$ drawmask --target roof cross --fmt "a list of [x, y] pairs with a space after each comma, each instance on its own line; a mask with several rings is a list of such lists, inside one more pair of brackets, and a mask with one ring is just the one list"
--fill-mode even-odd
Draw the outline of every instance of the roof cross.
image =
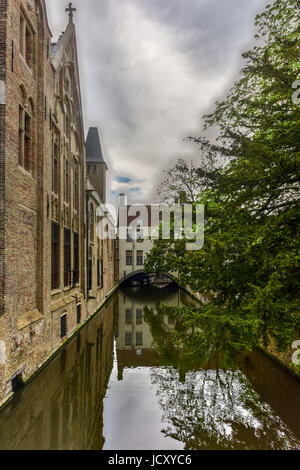
[[77, 11], [77, 9], [76, 8], [72, 8], [72, 4], [70, 1], [68, 8], [65, 9], [66, 12], [69, 12], [69, 22], [72, 23], [73, 21], [73, 12]]

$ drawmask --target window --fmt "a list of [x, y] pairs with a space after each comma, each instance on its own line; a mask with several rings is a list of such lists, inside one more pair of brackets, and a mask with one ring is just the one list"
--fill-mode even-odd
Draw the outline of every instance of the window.
[[89, 250], [88, 267], [88, 291], [92, 290], [93, 281], [92, 277], [93, 273], [92, 266], [92, 250], [90, 246]]
[[136, 332], [136, 346], [142, 346], [143, 344], [143, 332]]
[[68, 203], [70, 202], [70, 173], [69, 162], [67, 158], [65, 158], [64, 175], [64, 181], [65, 189], [64, 193], [65, 197], [65, 202]]
[[133, 264], [133, 254], [132, 250], [127, 250], [126, 253], [126, 265], [128, 266], [132, 266]]
[[88, 173], [90, 173], [90, 165], [88, 165], [87, 168]]
[[81, 304], [79, 305], [77, 305], [77, 324], [80, 324], [81, 322]]
[[131, 346], [132, 344], [132, 333], [130, 332], [125, 332], [125, 346]]
[[33, 171], [32, 170], [32, 126], [31, 117], [20, 104], [19, 109], [19, 165], [29, 172]]
[[103, 288], [104, 286], [104, 263], [102, 258], [101, 261], [101, 283], [100, 287]]
[[66, 137], [69, 139], [70, 131], [70, 122], [68, 114], [66, 112], [65, 119], [65, 129], [64, 129]]
[[103, 261], [102, 259], [98, 259], [97, 262], [97, 284], [98, 288], [103, 288]]
[[20, 53], [25, 61], [29, 68], [33, 68], [33, 62], [34, 42], [34, 37], [33, 32], [26, 19], [22, 12], [20, 18]]
[[22, 56], [23, 58], [25, 55], [25, 43], [24, 39], [25, 35], [25, 28], [26, 22], [24, 17], [21, 13], [20, 20], [20, 53]]
[[61, 338], [64, 338], [67, 334], [67, 314], [65, 314], [61, 317], [60, 326], [60, 330], [61, 330], [60, 334]]
[[96, 173], [96, 165], [94, 165], [94, 173]]
[[89, 222], [89, 223], [90, 242], [93, 243], [94, 243], [95, 222], [94, 208], [92, 204], [90, 205]]
[[46, 53], [46, 58], [49, 59], [50, 53], [50, 40], [51, 39], [47, 38]]
[[69, 286], [71, 281], [70, 277], [71, 273], [71, 250], [70, 235], [70, 231], [69, 229], [65, 227], [64, 230], [64, 285], [65, 287]]
[[132, 322], [133, 314], [132, 309], [126, 309], [125, 316], [125, 324], [127, 325], [132, 324]]
[[73, 237], [73, 286], [75, 287], [79, 282], [79, 236], [77, 232], [74, 232]]
[[142, 266], [143, 264], [143, 251], [137, 251], [137, 264], [138, 266]]
[[143, 310], [141, 309], [136, 309], [136, 323], [137, 325], [141, 325], [143, 322]]
[[59, 139], [59, 135], [57, 131], [56, 130], [53, 134], [52, 149], [52, 192], [57, 195], [59, 194], [59, 146], [60, 148]]
[[79, 209], [79, 176], [78, 165], [77, 161], [75, 161], [74, 166], [74, 208], [77, 212]]
[[51, 268], [52, 272], [51, 277], [51, 287], [53, 291], [53, 289], [57, 289], [60, 287], [59, 264], [59, 226], [56, 222], [52, 222], [51, 239]]

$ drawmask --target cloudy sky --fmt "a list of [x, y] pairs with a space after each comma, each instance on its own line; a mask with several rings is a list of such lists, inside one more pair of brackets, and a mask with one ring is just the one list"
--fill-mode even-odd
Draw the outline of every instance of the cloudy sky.
[[[185, 136], [201, 134], [201, 115], [212, 109], [216, 100], [220, 99], [238, 76], [241, 64], [240, 53], [252, 45], [254, 17], [267, 4], [264, 0], [75, 0], [73, 4], [77, 9], [75, 16], [80, 67], [83, 108], [86, 130], [91, 125], [99, 127], [106, 160], [109, 167], [109, 200], [120, 192], [125, 192], [131, 202], [150, 202], [163, 170], [167, 169], [179, 156], [196, 161], [197, 153], [192, 145], [182, 142]], [[63, 0], [46, 0], [50, 25], [54, 41], [67, 26], [68, 16], [64, 10], [68, 2]]]

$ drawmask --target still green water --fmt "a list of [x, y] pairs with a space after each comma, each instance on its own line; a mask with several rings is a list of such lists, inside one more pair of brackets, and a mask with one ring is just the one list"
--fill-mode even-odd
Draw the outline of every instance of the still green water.
[[167, 312], [163, 305], [190, 305], [193, 301], [182, 290], [167, 294], [144, 290], [135, 292], [127, 289], [116, 294], [104, 308], [31, 383], [18, 393], [0, 415], [0, 449], [81, 449], [130, 450], [149, 449], [153, 450], [210, 449], [300, 449], [300, 383], [260, 352], [237, 355], [222, 363], [222, 351], [218, 352], [218, 360], [208, 354], [200, 357], [185, 348], [179, 339], [174, 342], [174, 331], [181, 331], [180, 319]]

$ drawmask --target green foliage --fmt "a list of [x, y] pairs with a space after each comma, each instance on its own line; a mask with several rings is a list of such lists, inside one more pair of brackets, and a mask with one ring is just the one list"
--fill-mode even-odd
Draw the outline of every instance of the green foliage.
[[[299, 9], [296, 0], [277, 0], [256, 17], [257, 46], [242, 55], [247, 62], [241, 72], [241, 78], [232, 88], [223, 102], [217, 102], [215, 112], [205, 117], [205, 130], [212, 126], [219, 129], [219, 137], [215, 143], [203, 138], [188, 138], [200, 148], [202, 160], [210, 163], [193, 170], [197, 195], [190, 198], [191, 202], [204, 204], [206, 211], [205, 244], [200, 252], [186, 252], [184, 241], [157, 241], [146, 262], [146, 270], [153, 272], [171, 271], [178, 274], [181, 284], [190, 286], [194, 292], [201, 292], [209, 300], [198, 309], [183, 309], [181, 313], [190, 326], [211, 328], [212, 324], [219, 335], [226, 328], [230, 333], [227, 339], [235, 349], [244, 346], [247, 350], [262, 341], [266, 346], [271, 339], [275, 340], [278, 350], [289, 348], [300, 326], [299, 292], [300, 288], [299, 271], [299, 174], [300, 152], [300, 105], [292, 104], [293, 82], [300, 78], [300, 44]], [[233, 327], [240, 324], [239, 332]], [[180, 174], [175, 166], [174, 174]], [[198, 341], [204, 341], [200, 334]]]

